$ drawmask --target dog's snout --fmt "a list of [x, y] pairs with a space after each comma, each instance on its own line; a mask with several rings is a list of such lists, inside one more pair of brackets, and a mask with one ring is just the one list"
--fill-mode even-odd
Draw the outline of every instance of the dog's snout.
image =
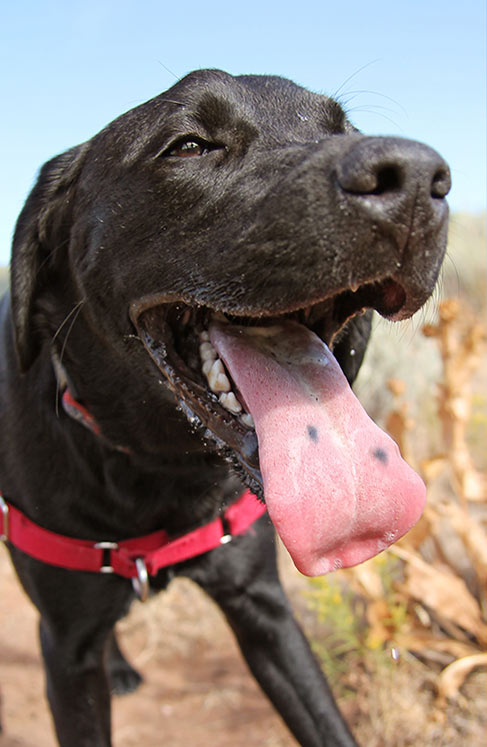
[[438, 153], [428, 146], [419, 143], [398, 138], [363, 138], [345, 154], [337, 166], [337, 177], [340, 188], [346, 193], [364, 196], [373, 196], [390, 199], [396, 196], [401, 199], [406, 195], [415, 196], [420, 194], [423, 198], [429, 196], [434, 199], [443, 199], [450, 190], [450, 174], [448, 166]]

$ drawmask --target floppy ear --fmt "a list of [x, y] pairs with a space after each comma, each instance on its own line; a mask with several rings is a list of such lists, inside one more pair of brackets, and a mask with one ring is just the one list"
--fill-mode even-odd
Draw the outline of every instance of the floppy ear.
[[84, 144], [70, 150], [46, 163], [41, 169], [38, 179], [29, 196], [17, 221], [13, 242], [10, 275], [14, 331], [16, 347], [21, 370], [26, 371], [39, 353], [41, 341], [33, 328], [33, 313], [34, 303], [42, 283], [43, 270], [52, 255], [63, 247], [69, 238], [69, 216], [71, 207], [70, 203], [87, 146]]

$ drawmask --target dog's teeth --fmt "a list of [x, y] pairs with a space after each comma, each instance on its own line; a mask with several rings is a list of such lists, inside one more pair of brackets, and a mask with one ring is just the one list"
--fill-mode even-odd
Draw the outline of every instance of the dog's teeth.
[[200, 344], [199, 349], [201, 360], [204, 362], [209, 360], [214, 361], [218, 357], [217, 352], [213, 346], [210, 341], [205, 341]]
[[209, 374], [214, 362], [211, 358], [210, 360], [205, 361], [202, 366], [202, 371], [205, 377], [208, 378]]
[[214, 362], [212, 367], [212, 371], [214, 375], [223, 374], [224, 372], [224, 367], [222, 362], [221, 359], [217, 358]]
[[228, 323], [228, 321], [224, 314], [222, 312], [216, 311], [218, 312], [213, 312], [212, 316], [212, 320], [219, 321], [219, 322]]
[[250, 428], [255, 428], [255, 425], [252, 417], [250, 413], [246, 413], [242, 415], [240, 419], [244, 425], [248, 426]]
[[229, 411], [234, 414], [238, 414], [242, 411], [242, 407], [240, 403], [237, 399], [234, 393], [230, 391], [229, 393], [224, 393], [220, 395], [219, 399], [220, 403], [223, 407]]
[[210, 341], [210, 337], [208, 331], [203, 330], [205, 331], [200, 332], [199, 337], [200, 342], [208, 342]]
[[220, 392], [230, 392], [231, 388], [230, 382], [228, 378], [225, 374], [219, 374], [216, 381], [213, 386], [214, 388], [213, 390], [215, 393]]
[[223, 362], [217, 358], [214, 362], [207, 376], [210, 389], [215, 393], [222, 392], [229, 392], [231, 388], [230, 382], [224, 371]]

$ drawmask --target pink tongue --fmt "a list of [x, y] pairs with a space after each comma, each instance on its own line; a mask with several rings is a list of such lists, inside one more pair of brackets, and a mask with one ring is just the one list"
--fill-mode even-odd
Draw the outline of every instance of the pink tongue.
[[425, 503], [425, 487], [419, 476], [404, 462], [394, 441], [369, 418], [350, 388], [336, 360], [323, 342], [305, 327], [293, 322], [285, 322], [273, 327], [247, 328], [215, 323], [210, 328], [210, 339], [225, 363], [239, 391], [239, 395], [255, 422], [266, 503], [273, 523], [299, 570], [306, 575], [320, 575], [337, 568], [355, 565], [375, 555], [407, 532], [420, 516]]

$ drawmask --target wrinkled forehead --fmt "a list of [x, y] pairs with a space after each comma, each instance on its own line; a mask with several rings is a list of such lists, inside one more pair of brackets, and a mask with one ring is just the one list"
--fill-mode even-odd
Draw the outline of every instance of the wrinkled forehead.
[[281, 131], [286, 127], [293, 131], [300, 128], [306, 130], [306, 124], [310, 122], [332, 129], [343, 127], [345, 115], [338, 103], [329, 97], [313, 93], [287, 79], [276, 76], [247, 75], [235, 77], [220, 71], [198, 71], [188, 75], [163, 96], [171, 97], [180, 95], [204, 120], [213, 119], [223, 121], [226, 115], [229, 119], [238, 117], [252, 121], [263, 131], [269, 128]]
[[226, 133], [234, 134], [250, 128], [256, 133], [277, 142], [304, 141], [319, 135], [344, 133], [352, 130], [341, 107], [333, 98], [311, 92], [289, 80], [275, 76], [248, 75], [235, 77], [218, 70], [201, 70], [189, 74], [159, 96], [126, 113], [106, 128], [105, 134], [115, 134], [118, 139], [134, 138], [140, 142], [156, 132], [168, 138], [181, 132], [196, 133], [202, 129], [211, 137], [218, 137]]

